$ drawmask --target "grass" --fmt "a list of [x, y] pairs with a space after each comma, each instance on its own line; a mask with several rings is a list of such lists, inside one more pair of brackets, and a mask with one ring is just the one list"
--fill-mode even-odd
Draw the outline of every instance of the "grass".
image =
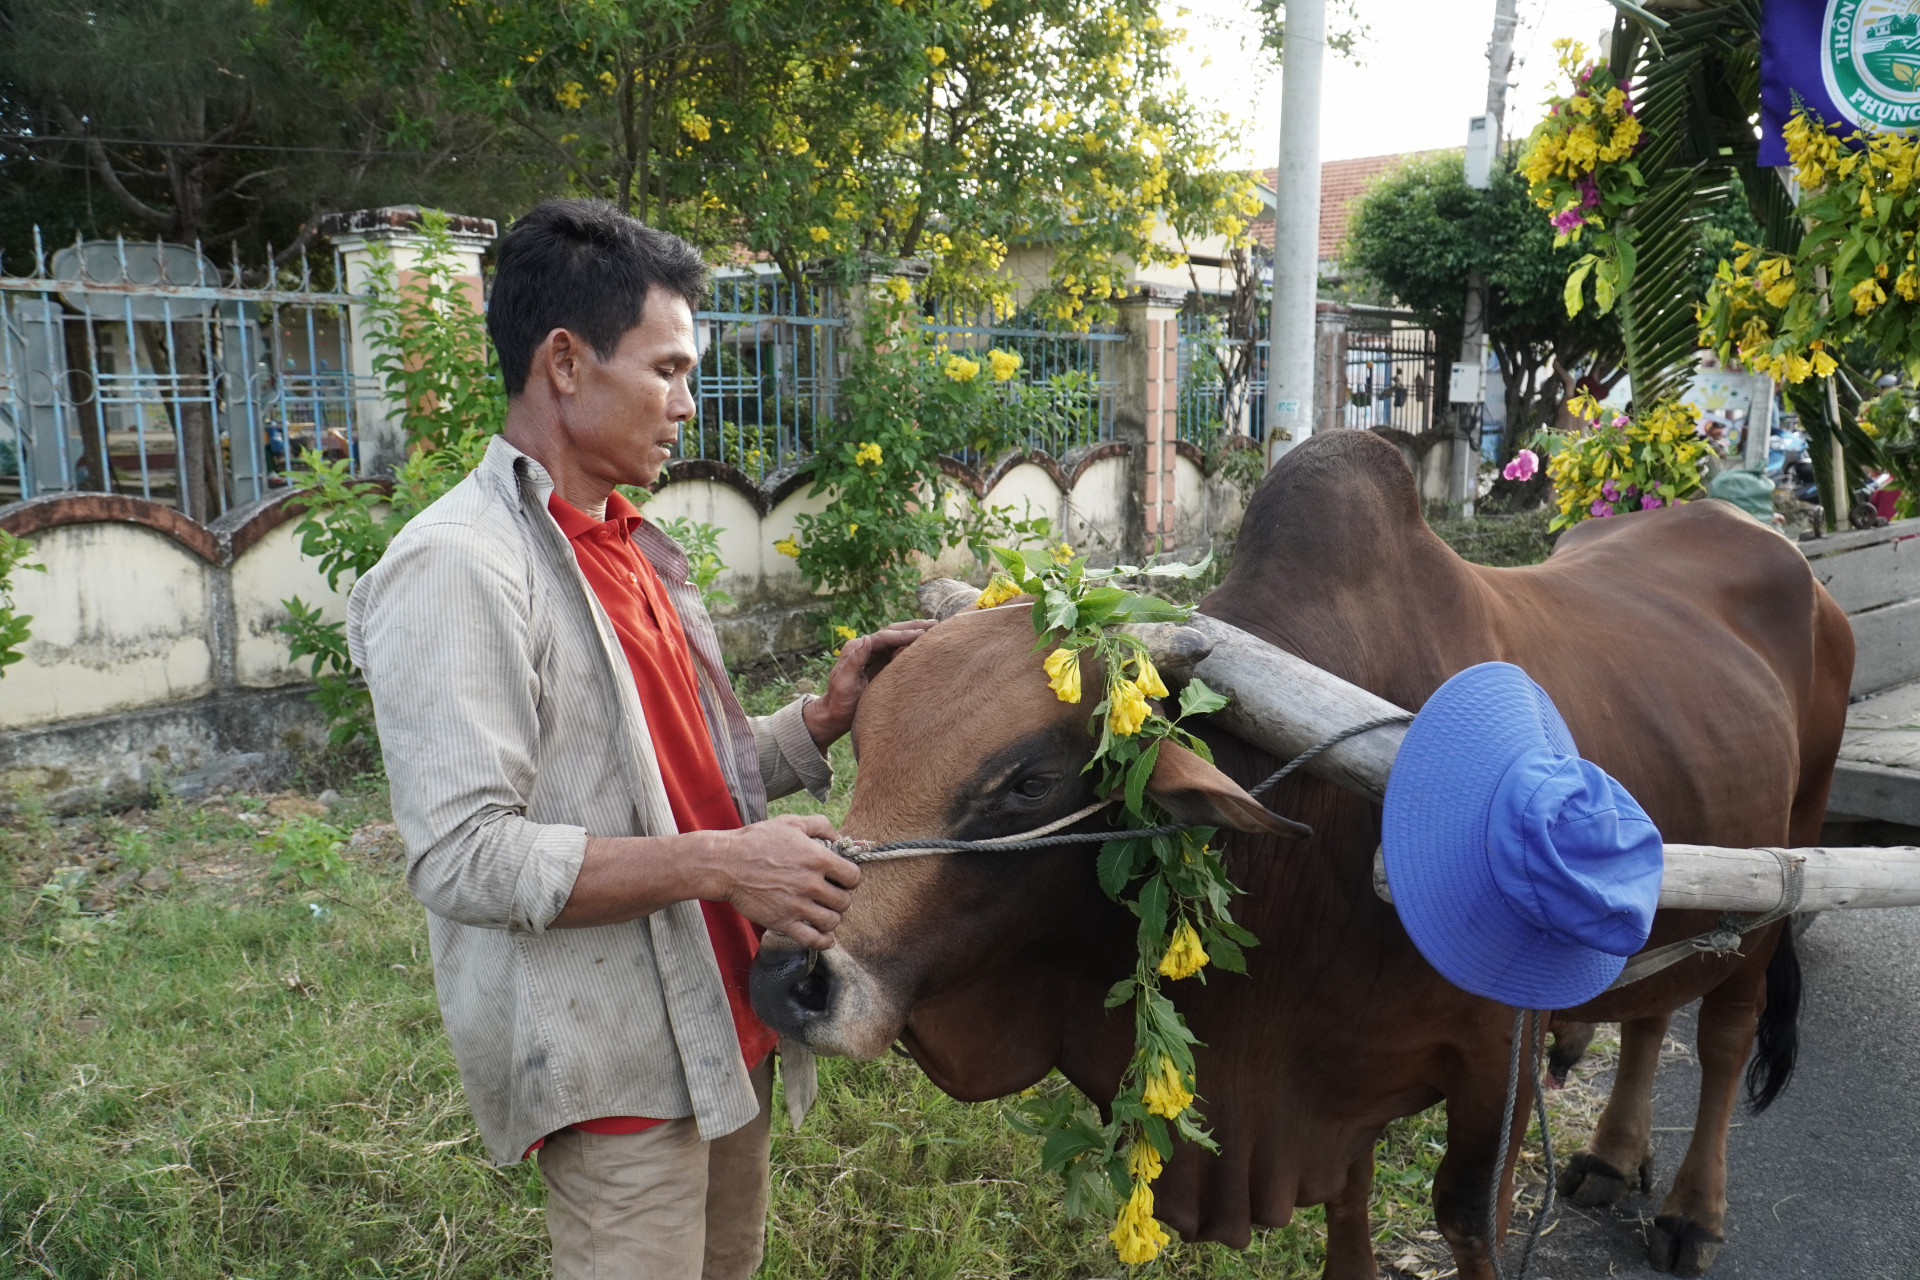
[[1538, 563], [1546, 559], [1558, 537], [1546, 529], [1554, 513], [1550, 505], [1510, 515], [1480, 515], [1474, 519], [1438, 518], [1429, 520], [1430, 527], [1460, 555], [1472, 563], [1500, 567], [1512, 567]]
[[[52, 821], [26, 796], [0, 838], [0, 1160], [0, 1277], [250, 1278], [547, 1276], [541, 1183], [531, 1164], [498, 1171], [486, 1165], [439, 1022], [422, 914], [407, 892], [380, 779], [364, 774], [334, 782], [345, 795], [326, 810], [302, 795], [245, 796]], [[1098, 1224], [1065, 1219], [1054, 1183], [1039, 1174], [1036, 1145], [1006, 1124], [999, 1104], [962, 1105], [935, 1091], [908, 1062], [891, 1056], [875, 1063], [822, 1062], [822, 1098], [800, 1135], [777, 1131], [767, 1276], [790, 1280], [1107, 1277], [1121, 1274]], [[1450, 1268], [1427, 1204], [1445, 1125], [1440, 1108], [1388, 1128], [1373, 1200], [1378, 1254], [1405, 1275], [1440, 1276]], [[1321, 1263], [1322, 1215], [1314, 1208], [1238, 1253], [1216, 1246], [1175, 1246], [1150, 1275], [1231, 1280], [1317, 1275]], [[825, 673], [818, 662], [768, 679], [746, 693], [751, 710], [768, 710]], [[1560, 1150], [1575, 1148], [1593, 1109], [1577, 1087], [1557, 1096]], [[839, 746], [835, 792], [823, 807], [807, 796], [781, 801], [779, 809], [843, 815], [853, 763]], [[320, 820], [352, 834], [334, 858], [287, 856]]]

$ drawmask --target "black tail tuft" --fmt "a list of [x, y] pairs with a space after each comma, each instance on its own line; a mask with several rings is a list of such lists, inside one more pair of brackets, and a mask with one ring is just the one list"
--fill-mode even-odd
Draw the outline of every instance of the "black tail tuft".
[[1792, 1079], [1798, 1052], [1798, 1018], [1802, 989], [1802, 972], [1795, 948], [1791, 917], [1782, 926], [1766, 972], [1766, 1006], [1758, 1021], [1755, 1052], [1746, 1072], [1747, 1095], [1753, 1113], [1758, 1114], [1769, 1107]]

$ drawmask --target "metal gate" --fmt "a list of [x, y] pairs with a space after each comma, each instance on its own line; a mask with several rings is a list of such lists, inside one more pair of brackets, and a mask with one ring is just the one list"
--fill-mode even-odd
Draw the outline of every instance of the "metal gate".
[[[34, 261], [26, 274], [0, 274], [0, 501], [77, 491], [123, 493], [172, 505], [203, 522], [282, 487], [306, 447], [330, 457], [357, 459], [363, 425], [380, 413], [376, 380], [351, 373], [348, 295], [322, 286], [304, 253], [288, 264], [247, 270], [237, 258], [224, 272], [195, 247], [157, 242], [81, 241], [48, 255], [36, 231]], [[323, 266], [328, 282], [345, 279], [337, 254]]]
[[1347, 398], [1344, 426], [1360, 429], [1390, 427], [1416, 434], [1428, 430], [1433, 422], [1435, 339], [1432, 332], [1413, 323], [1397, 320], [1377, 325], [1350, 324], [1346, 332], [1345, 379]]

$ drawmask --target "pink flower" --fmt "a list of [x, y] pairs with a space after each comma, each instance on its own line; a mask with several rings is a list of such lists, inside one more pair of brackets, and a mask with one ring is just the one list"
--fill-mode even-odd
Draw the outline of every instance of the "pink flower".
[[1623, 429], [1630, 425], [1630, 420], [1626, 415], [1622, 414], [1614, 417], [1612, 421], [1612, 426]]
[[1648, 494], [1641, 497], [1641, 510], [1647, 510], [1659, 508], [1665, 505], [1663, 499], [1653, 494]]
[[1590, 514], [1596, 517], [1607, 517], [1615, 513], [1605, 499], [1597, 499], [1590, 505]]
[[1550, 221], [1555, 230], [1562, 234], [1568, 234], [1585, 224], [1585, 219], [1577, 208], [1570, 208], [1553, 215]]
[[1581, 209], [1596, 207], [1600, 201], [1600, 195], [1597, 188], [1597, 183], [1592, 174], [1590, 173], [1581, 178], [1578, 185], [1582, 194]]
[[1618, 502], [1621, 498], [1621, 492], [1614, 479], [1608, 478], [1602, 482], [1601, 492], [1605, 500], [1609, 503]]
[[1538, 472], [1539, 466], [1538, 456], [1530, 449], [1521, 449], [1503, 469], [1503, 478], [1512, 481], [1525, 482]]

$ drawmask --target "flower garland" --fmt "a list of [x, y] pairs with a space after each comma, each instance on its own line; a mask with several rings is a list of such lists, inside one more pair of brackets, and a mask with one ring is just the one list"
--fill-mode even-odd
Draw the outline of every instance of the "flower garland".
[[[1700, 432], [1695, 408], [1668, 400], [1636, 416], [1612, 413], [1591, 396], [1582, 394], [1568, 401], [1568, 410], [1588, 423], [1586, 428], [1570, 432], [1541, 431], [1533, 443], [1549, 454], [1546, 467], [1554, 486], [1556, 513], [1548, 528], [1555, 531], [1589, 517], [1601, 518], [1660, 507], [1686, 499], [1704, 489], [1700, 465], [1713, 448]], [[1524, 449], [1506, 471], [1508, 478], [1526, 478], [1536, 466], [1533, 451]]]
[[[1193, 828], [1174, 835], [1106, 842], [1098, 858], [1097, 875], [1103, 890], [1139, 918], [1135, 972], [1109, 989], [1107, 1008], [1132, 1003], [1136, 1045], [1104, 1124], [1097, 1111], [1064, 1094], [1048, 1099], [1030, 1095], [1013, 1117], [1020, 1129], [1043, 1138], [1043, 1169], [1064, 1175], [1069, 1214], [1119, 1207], [1110, 1238], [1122, 1263], [1150, 1262], [1171, 1240], [1154, 1215], [1153, 1183], [1172, 1154], [1174, 1135], [1216, 1151], [1195, 1107], [1194, 1036], [1160, 984], [1196, 976], [1209, 964], [1230, 972], [1244, 972], [1242, 949], [1257, 941], [1227, 913], [1232, 886], [1210, 828]], [[1162, 744], [1172, 739], [1210, 761], [1207, 744], [1180, 725], [1187, 717], [1217, 711], [1229, 701], [1196, 678], [1184, 685], [1173, 719], [1153, 705], [1170, 695], [1141, 640], [1114, 628], [1126, 623], [1186, 621], [1193, 609], [1120, 588], [1112, 580], [1125, 577], [1193, 578], [1209, 563], [1090, 570], [1084, 556], [990, 548], [1001, 566], [979, 598], [979, 608], [995, 607], [1021, 594], [1033, 595], [1032, 622], [1041, 647], [1052, 646], [1044, 665], [1050, 689], [1063, 702], [1079, 704], [1089, 697], [1083, 683], [1089, 660], [1097, 665], [1103, 697], [1090, 708], [1096, 749], [1088, 767], [1099, 791], [1121, 800], [1126, 827], [1143, 830], [1171, 820], [1144, 792]]]
[[1731, 263], [1722, 261], [1701, 310], [1700, 343], [1715, 348], [1724, 360], [1736, 356], [1748, 368], [1790, 383], [1832, 376], [1838, 365], [1831, 352], [1856, 340], [1913, 375], [1920, 370], [1920, 213], [1920, 140], [1898, 134], [1852, 133], [1843, 142], [1803, 107], [1796, 109], [1782, 133], [1800, 192], [1795, 211], [1808, 228], [1793, 254], [1742, 244]]
[[1531, 133], [1522, 165], [1535, 205], [1549, 212], [1558, 246], [1580, 241], [1585, 234], [1596, 251], [1581, 256], [1571, 268], [1564, 291], [1569, 317], [1578, 314], [1584, 304], [1585, 283], [1591, 275], [1597, 312], [1607, 314], [1618, 294], [1630, 285], [1636, 262], [1632, 230], [1620, 224], [1621, 214], [1636, 201], [1646, 182], [1631, 157], [1642, 141], [1642, 127], [1634, 112], [1630, 91], [1604, 63], [1588, 62], [1585, 45], [1565, 39], [1555, 42], [1560, 68], [1572, 83], [1572, 92], [1551, 98], [1549, 114]]

